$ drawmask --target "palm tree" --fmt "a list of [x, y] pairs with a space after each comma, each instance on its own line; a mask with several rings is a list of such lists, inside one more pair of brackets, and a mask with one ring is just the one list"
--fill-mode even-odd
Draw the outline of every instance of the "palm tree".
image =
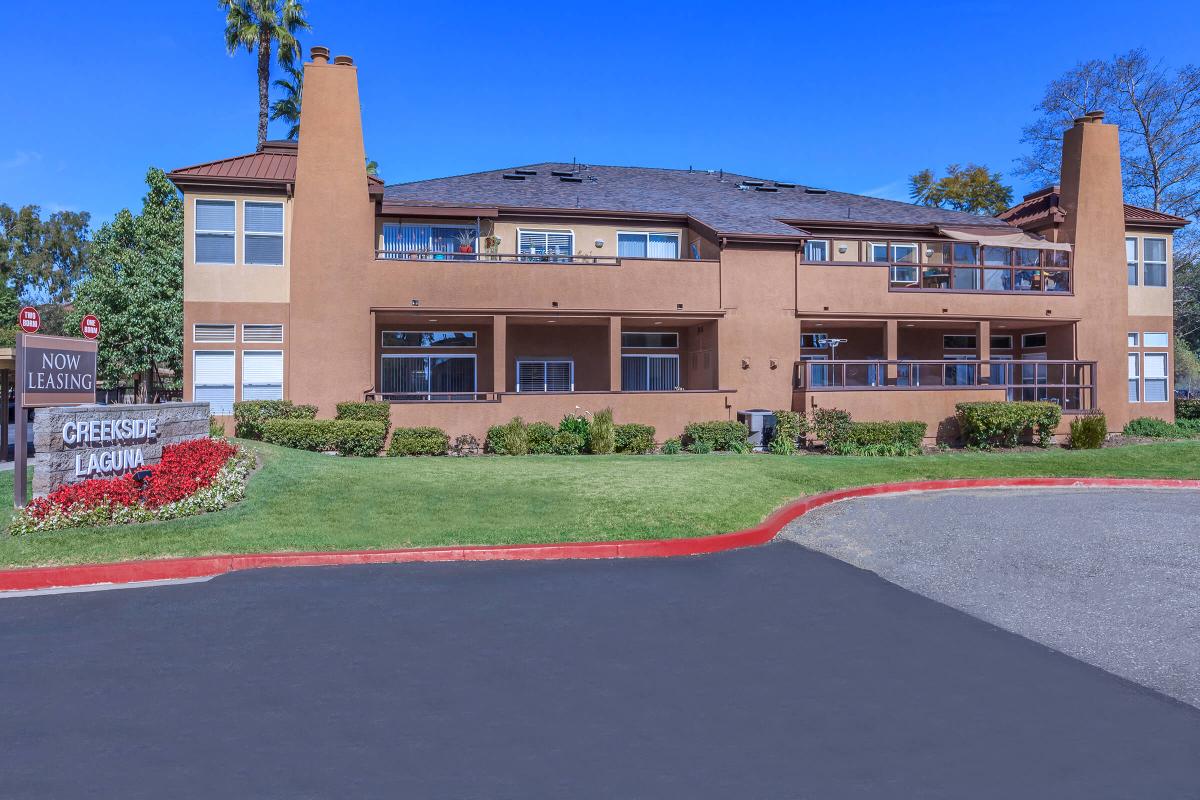
[[280, 119], [288, 123], [289, 127], [287, 135], [287, 139], [297, 139], [298, 137], [303, 87], [303, 69], [291, 63], [282, 66], [291, 78], [287, 80], [279, 79], [274, 81], [274, 86], [282, 90], [283, 95], [274, 101], [271, 107], [270, 117], [272, 121]]
[[256, 53], [259, 96], [258, 147], [262, 148], [267, 136], [271, 52], [275, 48], [280, 65], [291, 66], [299, 55], [299, 45], [295, 35], [298, 30], [310, 30], [301, 0], [218, 0], [218, 5], [226, 11], [225, 40], [228, 52], [232, 55], [242, 46], [248, 53]]

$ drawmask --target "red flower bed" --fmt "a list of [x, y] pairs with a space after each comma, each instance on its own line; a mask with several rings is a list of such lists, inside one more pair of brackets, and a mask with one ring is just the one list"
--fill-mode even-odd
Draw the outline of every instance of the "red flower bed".
[[33, 500], [26, 509], [37, 520], [57, 508], [66, 509], [81, 503], [86, 508], [105, 506], [129, 506], [141, 504], [149, 508], [156, 508], [184, 498], [212, 483], [219, 471], [237, 450], [235, 446], [222, 439], [197, 439], [165, 446], [160, 462], [145, 468], [151, 475], [140, 485], [130, 473], [112, 478], [93, 479], [60, 487], [44, 497]]

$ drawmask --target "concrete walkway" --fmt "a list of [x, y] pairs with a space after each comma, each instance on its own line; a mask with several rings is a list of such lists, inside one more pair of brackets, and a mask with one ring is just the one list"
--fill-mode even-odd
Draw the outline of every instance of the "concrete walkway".
[[1184, 490], [1124, 489], [1000, 489], [897, 495], [853, 500], [821, 508], [790, 524], [782, 536], [871, 571], [892, 582], [1196, 706], [1200, 706], [1200, 492]]

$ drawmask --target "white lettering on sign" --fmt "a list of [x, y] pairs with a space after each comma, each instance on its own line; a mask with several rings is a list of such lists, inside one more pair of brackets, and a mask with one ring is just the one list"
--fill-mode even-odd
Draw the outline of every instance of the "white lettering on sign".
[[79, 478], [86, 478], [96, 475], [124, 473], [145, 465], [145, 458], [141, 448], [125, 448], [127, 449], [110, 450], [88, 453], [86, 463], [82, 452], [76, 455], [75, 476]]
[[157, 419], [132, 419], [121, 418], [100, 420], [76, 420], [65, 423], [62, 430], [63, 443], [68, 447], [82, 445], [101, 446], [153, 440], [157, 438]]

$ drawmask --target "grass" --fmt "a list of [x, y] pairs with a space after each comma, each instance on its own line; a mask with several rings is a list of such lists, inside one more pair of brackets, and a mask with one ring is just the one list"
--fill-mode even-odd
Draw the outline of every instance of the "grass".
[[[947, 453], [903, 458], [735, 455], [436, 458], [339, 458], [248, 442], [262, 454], [263, 467], [251, 480], [246, 500], [222, 512], [162, 523], [52, 532], [21, 537], [0, 536], [0, 566], [59, 564], [220, 553], [413, 547], [460, 544], [485, 544], [682, 537], [730, 531], [753, 525], [791, 498], [840, 487], [913, 479], [1013, 476], [1088, 476], [1200, 478], [1200, 441], [1178, 441], [1086, 451], [1053, 449], [1042, 452]], [[0, 492], [11, 492], [12, 472], [0, 474]]]

